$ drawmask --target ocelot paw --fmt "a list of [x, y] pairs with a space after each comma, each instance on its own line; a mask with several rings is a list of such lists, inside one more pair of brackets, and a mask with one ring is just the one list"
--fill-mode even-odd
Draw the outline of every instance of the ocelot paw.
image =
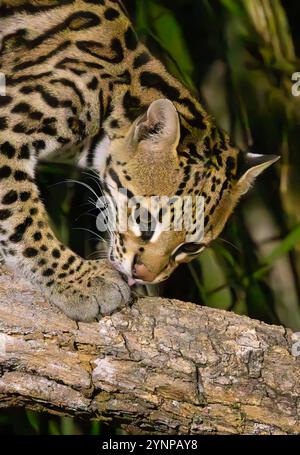
[[130, 299], [130, 289], [119, 273], [115, 270], [105, 261], [86, 261], [87, 267], [86, 273], [78, 280], [74, 277], [70, 280], [67, 279], [54, 288], [50, 298], [52, 302], [57, 306], [69, 317], [77, 321], [90, 322], [101, 319], [103, 317], [111, 314], [124, 308]]

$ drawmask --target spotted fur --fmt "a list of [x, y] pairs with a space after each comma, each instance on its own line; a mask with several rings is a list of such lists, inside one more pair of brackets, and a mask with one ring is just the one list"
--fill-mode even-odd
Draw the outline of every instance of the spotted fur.
[[[112, 197], [118, 188], [126, 188], [130, 197], [137, 195], [195, 196], [200, 195], [205, 198], [205, 236], [193, 251], [185, 247], [185, 234], [172, 232], [160, 234], [150, 231], [139, 235], [132, 232], [116, 233], [110, 249], [110, 259], [117, 269], [140, 281], [158, 282], [169, 276], [179, 262], [190, 260], [219, 234], [241, 194], [245, 192], [256, 175], [275, 159], [256, 157], [253, 162], [231, 145], [227, 135], [217, 128], [214, 121], [190, 92], [170, 74], [139, 40], [121, 2], [116, 0], [3, 0], [0, 9], [0, 24], [2, 35], [0, 51], [0, 71], [6, 75], [7, 94], [0, 97], [0, 227], [1, 248], [7, 264], [42, 287], [45, 293], [69, 316], [81, 320], [90, 320], [123, 305], [129, 298], [128, 288], [106, 261], [85, 261], [61, 244], [51, 230], [35, 181], [35, 166], [39, 159], [65, 160], [78, 159], [81, 166], [95, 169]], [[115, 302], [110, 308], [105, 294], [113, 288], [115, 292]], [[165, 216], [162, 209], [158, 217]]]

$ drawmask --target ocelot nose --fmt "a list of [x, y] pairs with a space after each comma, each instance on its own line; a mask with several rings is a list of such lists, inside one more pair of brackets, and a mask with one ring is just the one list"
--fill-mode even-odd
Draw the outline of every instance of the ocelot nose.
[[134, 259], [133, 264], [132, 274], [134, 278], [149, 282], [151, 282], [155, 279], [156, 275], [156, 274], [148, 270], [139, 257], [136, 256]]

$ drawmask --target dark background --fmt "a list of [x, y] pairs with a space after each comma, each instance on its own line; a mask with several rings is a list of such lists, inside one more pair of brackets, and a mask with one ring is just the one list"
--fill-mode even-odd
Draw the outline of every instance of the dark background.
[[[238, 145], [245, 150], [250, 149], [257, 153], [279, 154], [282, 158], [278, 163], [259, 177], [254, 187], [241, 202], [220, 238], [192, 264], [180, 267], [161, 291], [164, 295], [205, 305], [237, 312], [269, 323], [282, 324], [295, 330], [300, 330], [300, 128], [300, 97], [291, 96], [292, 74], [300, 70], [300, 33], [299, 29], [300, 3], [295, 1], [265, 0], [127, 0], [125, 3], [135, 24], [138, 33], [156, 55], [163, 60], [171, 72], [181, 79], [189, 88], [197, 93], [209, 112], [215, 115], [218, 124], [229, 132]], [[92, 257], [97, 247], [97, 237], [85, 230], [95, 231], [95, 218], [97, 214], [87, 202], [91, 194], [78, 183], [65, 183], [69, 178], [93, 185], [92, 179], [74, 167], [44, 164], [40, 166], [39, 179], [42, 193], [58, 237], [85, 257]], [[30, 434], [95, 434], [119, 431], [117, 425], [103, 426], [99, 423], [38, 414], [23, 410], [8, 410], [0, 412], [0, 433]]]

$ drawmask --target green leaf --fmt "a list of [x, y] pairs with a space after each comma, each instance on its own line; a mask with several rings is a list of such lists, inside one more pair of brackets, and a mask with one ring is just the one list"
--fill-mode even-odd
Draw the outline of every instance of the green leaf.
[[291, 251], [295, 247], [300, 245], [300, 225], [297, 225], [280, 243], [279, 245], [275, 247], [273, 251], [265, 258], [263, 260], [263, 265], [260, 269], [255, 272], [253, 276], [256, 278], [262, 277], [277, 260]]
[[249, 284], [247, 289], [246, 300], [248, 313], [249, 317], [254, 317], [267, 323], [277, 323], [279, 322], [273, 308], [273, 301], [272, 296], [264, 284], [252, 279]]
[[34, 431], [38, 434], [39, 434], [40, 422], [40, 416], [35, 412], [26, 410], [26, 415], [29, 422]]
[[[227, 280], [225, 270], [221, 266], [213, 250], [209, 249], [204, 252], [201, 255], [197, 260], [201, 264], [202, 278], [202, 283], [197, 282], [196, 284], [198, 289], [202, 292], [202, 296], [206, 305], [215, 308], [227, 309], [231, 306], [232, 302], [231, 294], [226, 282]], [[210, 292], [215, 290], [215, 292]]]
[[49, 434], [52, 435], [61, 435], [61, 430], [60, 432], [59, 424], [54, 420], [50, 420], [49, 423]]
[[137, 15], [136, 26], [138, 33], [142, 34], [146, 33], [152, 36], [166, 52], [167, 65], [171, 73], [178, 77], [189, 87], [194, 90], [193, 77], [194, 65], [184, 38], [182, 30], [173, 12], [169, 9], [154, 1], [151, 0], [147, 1], [137, 1]]
[[102, 423], [100, 421], [94, 420], [91, 422], [91, 426], [90, 433], [92, 435], [97, 435], [101, 434], [102, 427]]

